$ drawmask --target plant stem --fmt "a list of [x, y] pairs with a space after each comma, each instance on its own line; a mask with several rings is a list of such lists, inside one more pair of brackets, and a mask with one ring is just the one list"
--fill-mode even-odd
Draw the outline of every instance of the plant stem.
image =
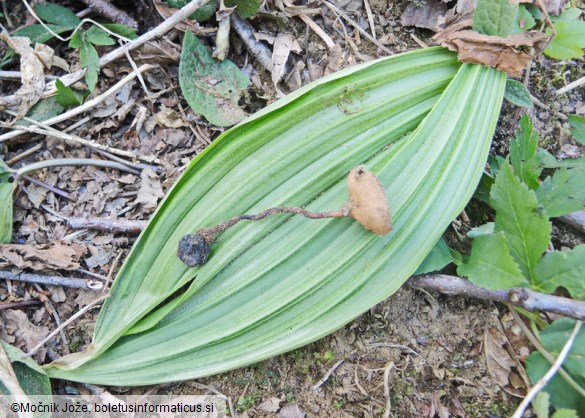
[[349, 216], [349, 212], [345, 209], [341, 209], [336, 211], [320, 212], [312, 212], [302, 208], [296, 207], [272, 207], [254, 215], [242, 215], [236, 216], [226, 221], [212, 227], [197, 229], [197, 234], [201, 235], [207, 242], [211, 243], [215, 238], [219, 234], [243, 220], [255, 221], [260, 220], [272, 215], [285, 213], [296, 214], [312, 219], [336, 218], [347, 217]]
[[127, 165], [112, 161], [80, 158], [65, 158], [61, 159], [55, 159], [37, 162], [22, 167], [14, 171], [15, 177], [19, 177], [27, 173], [38, 170], [50, 167], [65, 166], [85, 166], [89, 165], [101, 167], [114, 168], [116, 169], [130, 172], [134, 174], [140, 174], [139, 171], [129, 168]]

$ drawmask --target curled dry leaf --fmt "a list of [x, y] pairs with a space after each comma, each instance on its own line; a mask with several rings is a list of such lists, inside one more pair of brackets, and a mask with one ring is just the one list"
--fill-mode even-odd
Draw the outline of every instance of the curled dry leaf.
[[16, 120], [22, 118], [28, 111], [40, 98], [45, 86], [44, 67], [43, 62], [49, 60], [47, 47], [39, 51], [39, 55], [37, 55], [30, 45], [30, 39], [26, 37], [11, 37], [5, 34], [0, 34], [0, 39], [6, 43], [11, 48], [20, 56], [20, 70], [22, 74], [22, 85], [14, 95], [10, 96], [0, 97], [0, 109], [7, 107], [12, 107], [16, 108], [17, 115]]
[[458, 53], [458, 61], [493, 67], [514, 77], [520, 77], [522, 73], [533, 57], [530, 53], [519, 51], [518, 47], [533, 47], [538, 55], [546, 46], [549, 38], [546, 34], [536, 31], [525, 32], [511, 35], [505, 38], [481, 34], [471, 30], [472, 19], [465, 19], [441, 31], [433, 38], [436, 43]]
[[348, 189], [350, 198], [346, 206], [349, 211], [349, 216], [355, 219], [367, 229], [379, 235], [385, 235], [391, 231], [391, 218], [388, 203], [384, 189], [378, 178], [372, 173], [367, 171], [363, 165], [353, 168], [348, 176]]
[[79, 259], [80, 253], [74, 248], [57, 242], [52, 245], [37, 248], [31, 245], [26, 245], [10, 244], [0, 245], [0, 260], [4, 260], [20, 269], [29, 268], [36, 270], [51, 269], [73, 270], [79, 268]]

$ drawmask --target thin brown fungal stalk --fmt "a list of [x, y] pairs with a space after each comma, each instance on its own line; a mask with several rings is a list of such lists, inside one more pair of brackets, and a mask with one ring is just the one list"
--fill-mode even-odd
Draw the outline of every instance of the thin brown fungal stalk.
[[216, 236], [243, 220], [252, 221], [257, 221], [273, 215], [287, 213], [300, 215], [312, 219], [338, 218], [345, 217], [349, 217], [349, 210], [344, 207], [343, 209], [335, 211], [319, 212], [312, 212], [299, 207], [272, 207], [254, 215], [248, 215], [248, 214], [236, 216], [226, 221], [212, 227], [200, 229], [196, 232], [209, 242], [213, 242]]
[[199, 228], [194, 234], [187, 234], [180, 240], [177, 252], [177, 256], [188, 266], [193, 267], [203, 264], [207, 261], [211, 250], [211, 245], [218, 235], [243, 220], [254, 221], [262, 220], [269, 216], [283, 213], [300, 215], [312, 219], [339, 218], [350, 217], [358, 221], [365, 228], [379, 235], [384, 235], [391, 231], [391, 218], [384, 189], [376, 176], [366, 170], [364, 166], [359, 166], [350, 171], [348, 178], [349, 201], [339, 210], [322, 212], [314, 212], [298, 207], [272, 207], [252, 216], [248, 214], [236, 216], [212, 227]]

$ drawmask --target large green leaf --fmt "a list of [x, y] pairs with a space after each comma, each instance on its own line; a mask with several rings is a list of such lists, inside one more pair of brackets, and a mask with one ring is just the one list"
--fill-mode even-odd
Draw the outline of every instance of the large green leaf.
[[[192, 163], [162, 203], [121, 269], [98, 321], [91, 349], [62, 359], [46, 369], [51, 376], [72, 380], [119, 385], [138, 385], [200, 377], [243, 366], [298, 347], [327, 335], [396, 291], [425, 258], [451, 220], [462, 210], [477, 184], [483, 169], [505, 89], [505, 75], [493, 69], [463, 64], [445, 91], [458, 67], [452, 54], [436, 48], [396, 56], [345, 70], [300, 90], [226, 132]], [[348, 197], [344, 177], [351, 168], [363, 162], [382, 180], [394, 215], [394, 231], [380, 238], [349, 219], [315, 220], [277, 215], [261, 222], [241, 223], [222, 234], [213, 246], [209, 262], [197, 268], [188, 268], [174, 255], [180, 238], [200, 227], [213, 225], [234, 215], [258, 212], [271, 206], [296, 205], [315, 210], [338, 209]], [[191, 281], [187, 290], [164, 304], [169, 297]], [[350, 91], [361, 92], [353, 96], [350, 112], [346, 102]], [[414, 133], [396, 140], [418, 125]]]

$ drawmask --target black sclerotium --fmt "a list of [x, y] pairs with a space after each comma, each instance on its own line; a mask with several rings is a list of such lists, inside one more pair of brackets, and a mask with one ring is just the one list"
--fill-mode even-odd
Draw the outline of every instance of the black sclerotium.
[[188, 234], [183, 236], [179, 243], [177, 251], [177, 255], [182, 262], [191, 267], [193, 267], [204, 264], [208, 259], [210, 252], [210, 244], [204, 237], [199, 234]]

